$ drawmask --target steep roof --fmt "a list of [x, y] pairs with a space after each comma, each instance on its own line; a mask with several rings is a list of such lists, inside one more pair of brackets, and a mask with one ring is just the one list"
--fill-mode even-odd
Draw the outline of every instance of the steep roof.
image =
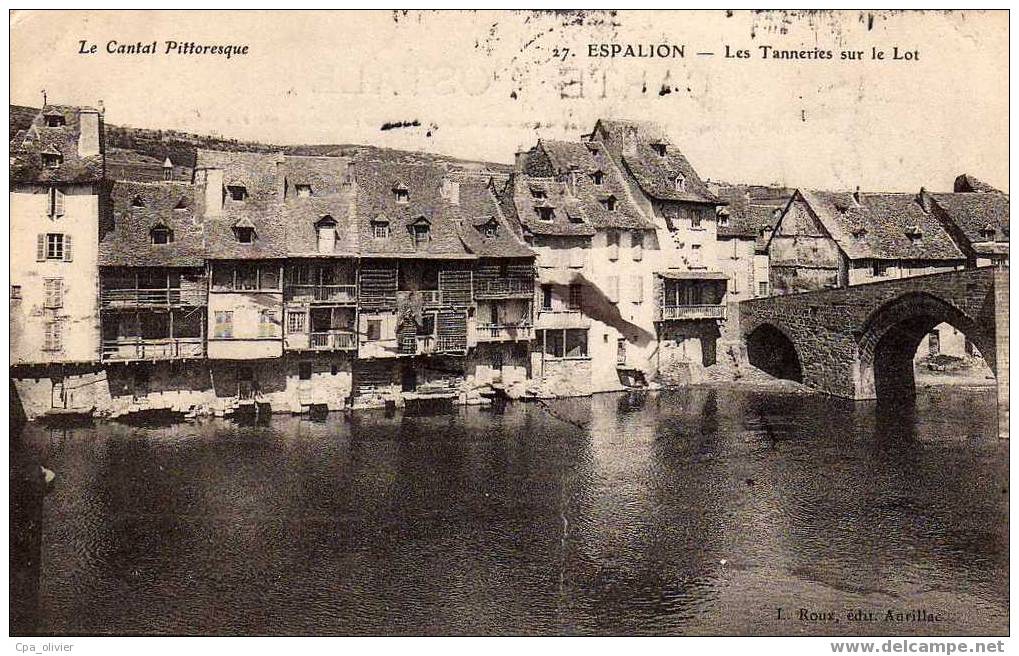
[[[286, 253], [291, 256], [308, 255], [319, 256], [317, 224], [327, 217], [335, 221], [337, 237], [332, 254], [338, 256], [356, 256], [358, 249], [358, 236], [357, 223], [354, 213], [356, 192], [349, 174], [350, 159], [336, 157], [288, 156], [284, 158], [279, 171], [284, 177], [283, 186], [285, 193], [281, 215], [286, 237]], [[307, 185], [310, 189], [310, 196], [301, 196], [298, 191], [298, 185]]]
[[[559, 176], [568, 175], [572, 171], [576, 171], [575, 193], [584, 208], [585, 216], [594, 228], [655, 229], [655, 224], [644, 216], [631, 200], [625, 186], [603, 145], [597, 141], [584, 143], [547, 140], [539, 140], [538, 148], [545, 152], [554, 170]], [[615, 199], [614, 210], [608, 210], [601, 202], [610, 197]], [[601, 184], [597, 184], [593, 176], [601, 173]]]
[[[440, 195], [445, 168], [439, 165], [357, 160], [353, 166], [357, 189], [356, 205], [360, 251], [362, 255], [436, 258], [441, 259], [473, 258], [461, 240], [450, 201]], [[428, 223], [430, 239], [419, 248], [415, 245], [411, 226], [423, 220]], [[389, 224], [389, 237], [375, 239], [373, 224], [383, 222]], [[397, 198], [396, 189], [406, 192], [406, 202], [400, 202]]]
[[[73, 107], [58, 105], [47, 105], [37, 114], [29, 127], [16, 133], [10, 143], [10, 182], [58, 183], [84, 183], [101, 181], [104, 170], [103, 152], [85, 157], [79, 155], [78, 144], [81, 128], [80, 114], [84, 111], [98, 113], [94, 109], [86, 107]], [[59, 154], [62, 159], [57, 167], [44, 166], [43, 153]], [[45, 117], [49, 116], [63, 116], [64, 125], [56, 127], [47, 127]]]
[[480, 257], [534, 257], [535, 253], [523, 242], [521, 236], [513, 230], [510, 221], [506, 218], [490, 184], [479, 180], [462, 179], [460, 183], [460, 203], [456, 212], [458, 216], [457, 224], [460, 237], [468, 251]]
[[933, 214], [924, 210], [916, 194], [898, 193], [862, 193], [798, 190], [797, 194], [804, 199], [828, 232], [850, 259], [961, 260], [965, 257], [949, 234]]
[[755, 203], [750, 187], [741, 185], [717, 185], [717, 196], [726, 202], [727, 206], [721, 211], [729, 216], [727, 225], [718, 224], [717, 233], [719, 237], [756, 239], [759, 247], [764, 248], [767, 232], [774, 227], [778, 219], [775, 205]]
[[[281, 181], [278, 174], [283, 161], [283, 155], [240, 152], [207, 151], [199, 149], [196, 158], [196, 169], [223, 169], [223, 187], [242, 186], [246, 191], [246, 199], [238, 201], [232, 199], [225, 188], [222, 212], [219, 216], [211, 216], [206, 212], [206, 238], [209, 257], [216, 259], [269, 259], [286, 257], [287, 251], [285, 224], [282, 219]], [[252, 226], [256, 235], [252, 244], [242, 243], [237, 240], [236, 228]]]
[[[583, 203], [577, 198], [566, 193], [565, 184], [550, 178], [539, 178], [522, 175], [515, 175], [513, 181], [513, 202], [520, 222], [526, 232], [534, 235], [593, 236], [596, 231], [588, 217]], [[554, 216], [548, 221], [539, 218], [539, 208], [550, 207]]]
[[[618, 152], [625, 166], [646, 194], [652, 197], [665, 200], [718, 204], [719, 200], [707, 187], [683, 153], [671, 143], [663, 127], [653, 122], [599, 119], [594, 131], [602, 130]], [[659, 155], [653, 148], [652, 143], [665, 145], [665, 155]], [[679, 176], [684, 180], [683, 187], [679, 188], [676, 181]]]
[[[111, 184], [109, 214], [109, 220], [103, 220], [99, 241], [98, 262], [99, 266], [200, 266], [204, 264], [205, 252], [201, 197], [193, 185], [173, 182], [146, 183], [117, 181]], [[164, 226], [173, 231], [173, 242], [164, 244], [152, 244], [151, 231], [156, 226]]]
[[929, 194], [933, 201], [960, 230], [971, 243], [988, 242], [1009, 242], [1009, 196], [999, 192], [971, 192], [969, 193], [937, 193]]

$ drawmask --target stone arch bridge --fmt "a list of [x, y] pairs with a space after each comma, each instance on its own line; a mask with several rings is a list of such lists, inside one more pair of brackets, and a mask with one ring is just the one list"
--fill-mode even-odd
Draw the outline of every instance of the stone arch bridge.
[[947, 323], [964, 333], [978, 349], [995, 374], [998, 384], [999, 416], [1007, 427], [1008, 353], [1008, 267], [985, 267], [863, 284], [850, 287], [749, 300], [739, 303], [740, 325], [750, 363], [780, 377], [797, 380], [818, 391], [845, 398], [888, 400], [911, 398], [914, 394], [913, 357], [922, 339], [938, 324]]

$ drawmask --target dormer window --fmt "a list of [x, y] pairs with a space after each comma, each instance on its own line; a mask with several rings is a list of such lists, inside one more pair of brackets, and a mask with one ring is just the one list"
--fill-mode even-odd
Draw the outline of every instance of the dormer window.
[[604, 177], [603, 171], [597, 170], [599, 171], [595, 171], [591, 174], [591, 178], [594, 184], [598, 186], [602, 185]]
[[53, 110], [45, 115], [44, 119], [46, 127], [62, 127], [66, 125], [66, 120], [62, 113]]
[[549, 222], [554, 221], [555, 215], [554, 208], [547, 206], [534, 207], [540, 221]]
[[401, 204], [405, 204], [409, 202], [409, 190], [401, 183], [399, 183], [392, 189], [394, 197], [396, 203]]
[[145, 203], [140, 196], [136, 195], [131, 202], [131, 207], [136, 208], [141, 208], [145, 207]]
[[251, 221], [247, 218], [243, 218], [236, 223], [233, 227], [234, 234], [238, 242], [244, 244], [249, 244], [253, 243], [256, 237], [255, 228]]
[[653, 143], [649, 145], [655, 153], [660, 157], [664, 157], [667, 152], [667, 145], [663, 143]]
[[62, 163], [63, 159], [62, 155], [55, 153], [43, 153], [42, 156], [43, 163], [46, 168], [58, 168]]
[[188, 203], [186, 199], [182, 197], [175, 206], [174, 209], [176, 211], [183, 211], [188, 209], [189, 207]]
[[242, 202], [249, 196], [245, 186], [238, 185], [227, 185], [227, 191], [233, 201]]
[[430, 226], [427, 221], [422, 217], [410, 226], [410, 229], [414, 242], [416, 248], [420, 248], [427, 245], [427, 244], [430, 239]]
[[337, 234], [337, 223], [331, 216], [325, 215], [315, 225], [317, 237], [317, 247], [319, 253], [331, 253], [334, 251]]
[[158, 224], [150, 230], [150, 239], [152, 244], [168, 244], [174, 242], [174, 233], [170, 228], [162, 224]]
[[480, 225], [477, 225], [476, 228], [481, 234], [487, 238], [495, 238], [498, 233], [497, 223], [493, 219], [489, 219], [488, 221]]
[[372, 234], [375, 239], [387, 239], [390, 235], [390, 227], [388, 222], [380, 221], [372, 221]]
[[995, 241], [996, 231], [992, 226], [988, 225], [983, 228], [980, 232], [982, 238], [987, 241]]
[[727, 227], [729, 224], [729, 214], [725, 212], [720, 212], [717, 216], [717, 225], [720, 227]]
[[682, 174], [677, 175], [674, 182], [676, 191], [681, 192], [686, 192], [686, 179]]
[[545, 190], [538, 188], [533, 188], [533, 186], [530, 190], [531, 195], [535, 199], [543, 200], [547, 198], [547, 194]]
[[585, 145], [591, 154], [597, 157], [600, 153], [598, 145], [592, 142], [585, 142]]
[[610, 195], [600, 201], [604, 209], [611, 212], [616, 210], [617, 200], [614, 195]]
[[865, 238], [867, 234], [867, 230], [862, 226], [857, 228], [852, 231], [852, 236], [857, 239], [861, 239]]
[[307, 184], [295, 184], [296, 196], [300, 198], [312, 197], [312, 190], [311, 185]]
[[164, 161], [162, 166], [163, 176], [163, 181], [171, 181], [173, 177], [173, 163], [168, 156]]

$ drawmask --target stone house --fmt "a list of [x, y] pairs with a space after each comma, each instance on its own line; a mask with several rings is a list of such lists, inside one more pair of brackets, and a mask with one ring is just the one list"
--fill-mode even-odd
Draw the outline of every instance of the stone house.
[[1008, 263], [1009, 221], [1009, 196], [972, 176], [964, 174], [956, 178], [953, 193], [932, 193], [921, 189], [921, 197], [925, 205], [942, 223], [966, 256], [967, 266], [974, 267]]

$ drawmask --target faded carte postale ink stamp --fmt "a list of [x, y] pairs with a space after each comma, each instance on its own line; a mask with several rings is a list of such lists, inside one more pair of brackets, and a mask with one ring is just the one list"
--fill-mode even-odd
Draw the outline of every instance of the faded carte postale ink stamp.
[[78, 650], [82, 634], [118, 650], [119, 636], [771, 636], [795, 652], [798, 637], [829, 636], [835, 651], [998, 651], [1009, 624], [1009, 290], [1008, 13], [1003, 11], [730, 10], [502, 10], [358, 11], [12, 11], [10, 30], [9, 297], [11, 632], [22, 652]]

